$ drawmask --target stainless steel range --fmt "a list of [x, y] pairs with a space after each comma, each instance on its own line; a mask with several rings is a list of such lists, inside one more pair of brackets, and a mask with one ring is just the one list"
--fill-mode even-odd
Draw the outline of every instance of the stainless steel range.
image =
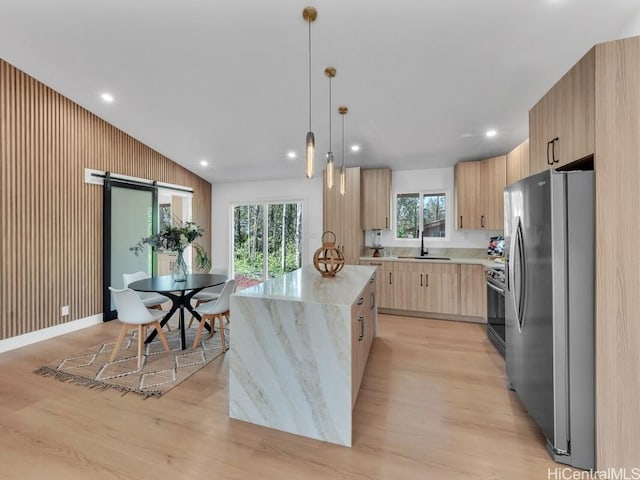
[[505, 354], [505, 271], [503, 265], [497, 265], [488, 269], [486, 274], [487, 288], [487, 336], [504, 358]]

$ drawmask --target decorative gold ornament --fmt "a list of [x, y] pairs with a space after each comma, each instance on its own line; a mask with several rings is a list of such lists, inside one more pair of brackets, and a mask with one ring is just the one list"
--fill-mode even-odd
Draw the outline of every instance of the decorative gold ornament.
[[[314, 252], [313, 262], [314, 266], [320, 273], [322, 277], [329, 278], [333, 277], [343, 268], [345, 260], [343, 255], [335, 245], [336, 237], [334, 233], [330, 231], [325, 231], [322, 236], [322, 246]], [[324, 238], [329, 234], [333, 237], [333, 241], [328, 241]]]

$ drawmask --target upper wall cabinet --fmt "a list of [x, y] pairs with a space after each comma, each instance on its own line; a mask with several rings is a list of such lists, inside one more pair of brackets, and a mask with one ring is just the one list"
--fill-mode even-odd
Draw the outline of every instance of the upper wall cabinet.
[[506, 155], [506, 184], [509, 185], [528, 176], [530, 171], [529, 160], [529, 139], [527, 139]]
[[506, 155], [499, 156], [480, 161], [480, 225], [481, 229], [498, 230], [504, 229], [504, 189], [506, 186]]
[[454, 170], [454, 178], [456, 221], [456, 229], [480, 229], [480, 207], [479, 203], [480, 193], [480, 162], [476, 161], [470, 162], [460, 162], [455, 165]]
[[503, 211], [504, 207], [503, 192], [506, 185], [506, 157], [505, 155], [478, 161], [456, 163], [454, 170], [454, 181], [456, 209], [456, 229], [478, 229], [501, 230], [503, 226]]
[[557, 168], [593, 154], [595, 150], [595, 49], [591, 49], [572, 69], [568, 71], [529, 112], [530, 146], [530, 173], [534, 174], [549, 168]]
[[367, 169], [361, 171], [361, 226], [362, 230], [371, 230], [376, 229], [389, 230], [391, 227], [391, 181], [392, 177], [390, 168], [385, 168], [381, 169]]
[[364, 235], [360, 225], [361, 205], [361, 171], [359, 167], [346, 168], [346, 194], [341, 196], [339, 185], [334, 185], [332, 189], [327, 189], [325, 177], [323, 196], [323, 231], [332, 231], [336, 236], [336, 245], [341, 251], [345, 258], [345, 263], [355, 265], [359, 264], [359, 258], [364, 247]]

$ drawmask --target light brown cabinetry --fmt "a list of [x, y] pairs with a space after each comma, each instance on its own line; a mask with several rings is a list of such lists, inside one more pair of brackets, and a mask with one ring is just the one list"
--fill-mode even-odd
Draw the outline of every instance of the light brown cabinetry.
[[333, 232], [336, 236], [336, 245], [341, 251], [345, 258], [345, 263], [357, 265], [364, 246], [364, 236], [360, 224], [361, 180], [359, 167], [346, 168], [346, 195], [341, 195], [339, 187], [335, 184], [332, 189], [328, 189], [325, 182], [323, 198], [323, 230]]
[[456, 229], [480, 229], [480, 208], [479, 204], [480, 194], [480, 163], [476, 161], [471, 162], [460, 162], [455, 165], [454, 172], [455, 205], [456, 217]]
[[391, 228], [391, 184], [392, 174], [389, 168], [381, 169], [367, 169], [361, 171], [361, 230], [368, 230], [377, 229], [388, 230]]
[[366, 364], [372, 343], [375, 336], [377, 320], [376, 287], [376, 273], [370, 279], [367, 285], [352, 305], [351, 337], [352, 387], [352, 408], [355, 403], [360, 387]]
[[457, 163], [454, 168], [454, 177], [456, 217], [456, 229], [482, 229], [499, 230], [503, 228], [503, 211], [504, 207], [503, 192], [506, 185], [506, 157], [505, 155], [478, 161]]
[[394, 291], [393, 286], [393, 266], [394, 262], [388, 261], [361, 260], [359, 265], [367, 265], [377, 267], [376, 274], [376, 286], [377, 304], [379, 308], [393, 308]]
[[405, 262], [395, 262], [392, 278], [394, 289], [394, 308], [442, 314], [459, 315], [460, 275], [460, 265], [452, 264]]
[[595, 147], [595, 48], [589, 51], [572, 69], [567, 72], [529, 112], [530, 140], [530, 169], [532, 174], [551, 168], [558, 168], [594, 154]]
[[460, 266], [460, 315], [478, 317], [483, 318], [486, 323], [486, 301], [487, 303], [485, 272], [485, 267], [481, 265], [466, 265], [464, 264]]
[[[593, 162], [596, 175], [595, 188], [596, 247], [595, 328], [596, 468], [600, 471], [625, 468], [629, 471], [640, 464], [640, 417], [637, 413], [640, 409], [640, 355], [640, 323], [638, 319], [640, 297], [637, 293], [640, 282], [640, 253], [636, 246], [640, 233], [640, 222], [636, 221], [640, 202], [640, 164], [638, 157], [640, 146], [640, 36], [596, 45], [530, 111], [531, 174], [594, 154]], [[546, 162], [545, 145], [553, 136], [542, 135], [544, 123], [553, 120], [557, 126], [557, 162], [552, 166]], [[552, 117], [549, 109], [543, 109], [549, 97], [557, 104], [562, 104], [562, 95], [569, 95], [572, 100], [565, 99], [564, 109], [571, 113], [564, 122]]]
[[499, 230], [503, 229], [504, 223], [504, 189], [506, 185], [506, 156], [503, 155], [480, 161], [480, 227], [484, 229], [495, 230]]
[[519, 180], [529, 176], [529, 140], [527, 139], [506, 155], [506, 184], [509, 185]]

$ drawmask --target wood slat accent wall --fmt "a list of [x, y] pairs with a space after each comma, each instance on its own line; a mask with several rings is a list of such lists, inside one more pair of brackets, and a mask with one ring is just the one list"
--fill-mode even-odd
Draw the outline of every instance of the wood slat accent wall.
[[[194, 189], [193, 218], [207, 232], [201, 243], [210, 250], [211, 242], [211, 184], [7, 63], [0, 58], [0, 340], [101, 313], [102, 277], [102, 187], [84, 183], [84, 168], [90, 168], [188, 186]], [[70, 316], [61, 317], [60, 311], [62, 305], [70, 305]]]

